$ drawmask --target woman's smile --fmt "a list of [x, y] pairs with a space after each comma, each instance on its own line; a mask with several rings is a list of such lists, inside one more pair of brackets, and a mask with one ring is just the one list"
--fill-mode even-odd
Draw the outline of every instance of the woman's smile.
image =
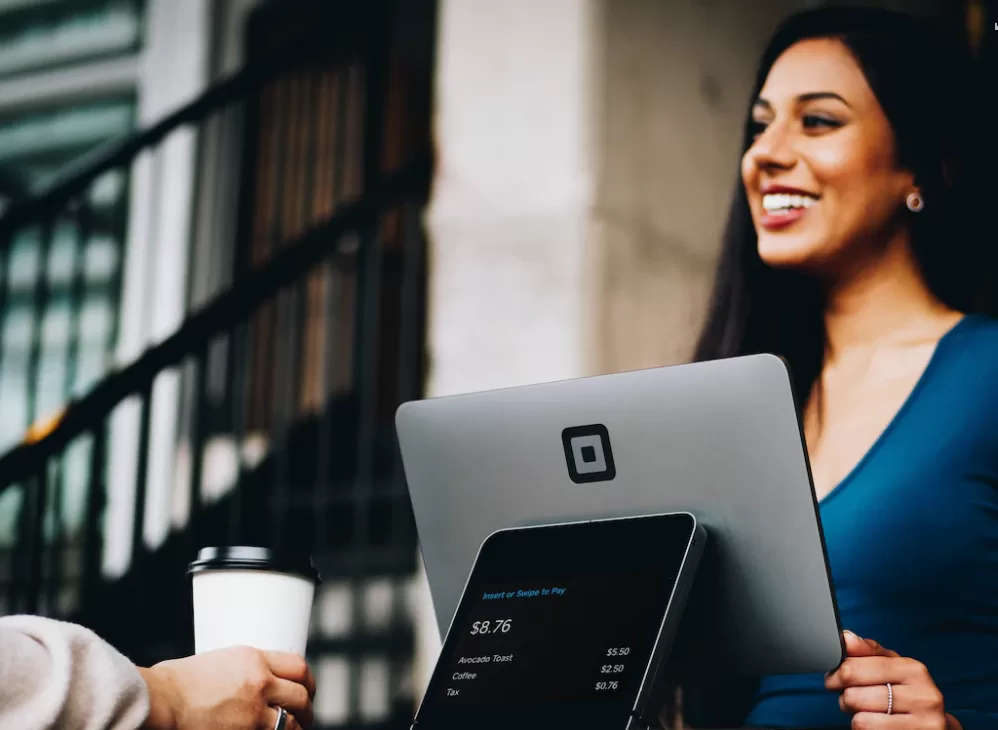
[[803, 219], [811, 208], [818, 203], [819, 197], [805, 191], [782, 185], [764, 185], [762, 190], [761, 201], [762, 212], [759, 219], [760, 226], [770, 231], [779, 231], [792, 226]]

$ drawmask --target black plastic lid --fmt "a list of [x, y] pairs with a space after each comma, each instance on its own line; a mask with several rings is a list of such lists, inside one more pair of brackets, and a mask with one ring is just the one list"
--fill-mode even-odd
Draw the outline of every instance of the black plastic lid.
[[202, 571], [213, 570], [255, 570], [279, 572], [301, 576], [310, 580], [317, 584], [321, 583], [320, 575], [310, 556], [300, 553], [281, 552], [262, 547], [240, 546], [228, 546], [226, 547], [205, 547], [200, 550], [195, 561], [190, 563], [187, 573], [191, 575]]

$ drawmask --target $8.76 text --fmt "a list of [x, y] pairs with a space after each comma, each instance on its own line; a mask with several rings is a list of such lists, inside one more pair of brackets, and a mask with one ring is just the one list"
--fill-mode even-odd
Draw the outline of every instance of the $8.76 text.
[[470, 632], [471, 635], [491, 634], [500, 633], [508, 633], [511, 629], [511, 619], [498, 619], [494, 621], [485, 620], [483, 621], [475, 621], [472, 625]]

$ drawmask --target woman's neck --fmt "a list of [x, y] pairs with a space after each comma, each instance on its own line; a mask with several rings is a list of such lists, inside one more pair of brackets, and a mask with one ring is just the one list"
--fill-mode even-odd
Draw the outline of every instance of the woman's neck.
[[910, 246], [901, 242], [888, 246], [876, 260], [856, 268], [826, 292], [825, 325], [827, 342], [826, 365], [854, 356], [868, 357], [874, 350], [938, 338], [959, 319], [961, 314], [947, 307], [932, 294], [922, 276]]

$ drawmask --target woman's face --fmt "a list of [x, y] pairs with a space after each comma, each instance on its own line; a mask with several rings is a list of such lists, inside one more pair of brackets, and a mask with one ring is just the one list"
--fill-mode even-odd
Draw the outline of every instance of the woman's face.
[[796, 43], [781, 55], [771, 69], [751, 113], [756, 136], [742, 160], [742, 176], [757, 233], [760, 257], [768, 264], [826, 274], [881, 250], [893, 234], [907, 195], [916, 189], [911, 174], [895, 167], [893, 131], [857, 62], [842, 43], [833, 39], [813, 39]]

